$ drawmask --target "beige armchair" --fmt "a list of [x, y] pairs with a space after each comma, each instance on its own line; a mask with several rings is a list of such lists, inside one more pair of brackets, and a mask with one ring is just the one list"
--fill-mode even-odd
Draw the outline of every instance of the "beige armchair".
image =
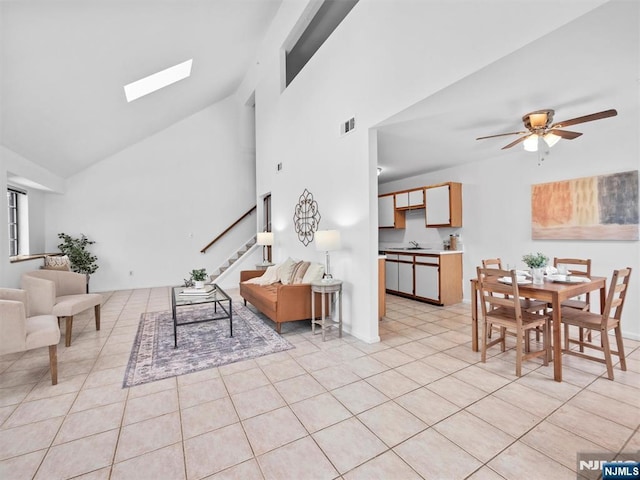
[[52, 314], [60, 319], [64, 318], [66, 322], [65, 327], [65, 346], [69, 347], [71, 343], [73, 316], [94, 306], [96, 330], [100, 330], [100, 307], [103, 299], [101, 295], [86, 293], [86, 275], [73, 272], [43, 269], [22, 274], [21, 287], [27, 291], [30, 307], [35, 312], [39, 314]]
[[0, 336], [0, 355], [14, 353], [49, 346], [49, 354], [52, 385], [57, 385], [57, 345], [60, 339], [60, 332], [57, 319], [54, 315], [35, 315], [30, 311], [26, 292], [22, 290], [5, 288], [0, 288], [0, 328], [2, 332]]

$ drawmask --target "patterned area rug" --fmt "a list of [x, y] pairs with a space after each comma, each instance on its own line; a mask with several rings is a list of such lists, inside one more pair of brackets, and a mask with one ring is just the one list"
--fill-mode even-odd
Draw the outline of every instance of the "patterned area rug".
[[[222, 319], [196, 324], [178, 326], [178, 349], [174, 348], [173, 324], [171, 311], [145, 313], [142, 316], [124, 377], [123, 388], [176, 376], [287, 350], [295, 348], [245, 306], [233, 304], [233, 337], [229, 337], [229, 319]], [[178, 309], [178, 323], [188, 321], [214, 317], [213, 306], [205, 305], [191, 308], [183, 307]]]

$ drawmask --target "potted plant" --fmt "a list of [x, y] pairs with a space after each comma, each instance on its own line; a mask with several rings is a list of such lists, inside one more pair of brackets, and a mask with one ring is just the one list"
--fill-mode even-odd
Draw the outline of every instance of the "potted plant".
[[523, 262], [531, 269], [533, 278], [533, 284], [542, 284], [543, 282], [544, 268], [548, 265], [549, 258], [539, 251], [538, 253], [534, 254], [527, 254], [522, 257]]
[[78, 239], [64, 233], [59, 233], [58, 238], [64, 241], [57, 246], [63, 253], [69, 257], [70, 265], [72, 271], [85, 274], [87, 278], [87, 294], [89, 290], [89, 277], [100, 267], [96, 264], [97, 258], [88, 251], [87, 247], [95, 243], [95, 241], [89, 240], [83, 233]]
[[190, 275], [191, 279], [194, 283], [194, 288], [204, 288], [204, 284], [207, 278], [206, 268], [196, 269], [192, 270]]

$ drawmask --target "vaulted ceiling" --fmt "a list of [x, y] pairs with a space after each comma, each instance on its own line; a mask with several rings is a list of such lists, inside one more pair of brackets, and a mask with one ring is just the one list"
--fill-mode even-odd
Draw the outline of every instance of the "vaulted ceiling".
[[[141, 140], [232, 94], [256, 56], [257, 49], [282, 0], [0, 0], [0, 144], [62, 177], [67, 177]], [[513, 149], [500, 151], [510, 139], [474, 140], [478, 136], [522, 130], [521, 116], [533, 110], [555, 108], [557, 121], [615, 107], [620, 116], [579, 126], [584, 136], [571, 142], [594, 142], [596, 134], [638, 115], [639, 32], [638, 4], [627, 0], [615, 0], [598, 7], [582, 16], [434, 94], [383, 122], [379, 128], [379, 161], [384, 170], [380, 183], [454, 165], [501, 155], [514, 155]], [[193, 57], [192, 77], [128, 104], [122, 86]], [[568, 148], [570, 142], [564, 141], [553, 149]]]
[[[5, 147], [63, 177], [67, 177], [193, 114], [233, 93], [256, 55], [257, 49], [280, 5], [282, 0], [133, 0], [129, 1], [99, 0], [2, 0], [0, 4], [1, 118], [0, 141]], [[126, 101], [122, 86], [192, 58], [193, 62], [191, 77], [131, 103]]]

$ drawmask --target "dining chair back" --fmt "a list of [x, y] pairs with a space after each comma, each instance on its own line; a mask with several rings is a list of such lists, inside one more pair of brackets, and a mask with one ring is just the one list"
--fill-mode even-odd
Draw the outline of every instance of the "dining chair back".
[[482, 260], [482, 264], [483, 268], [495, 268], [503, 270], [502, 269], [502, 263], [500, 258], [494, 258], [490, 259], [484, 259]]
[[[563, 266], [574, 276], [591, 278], [591, 259], [563, 258], [554, 257], [554, 267], [557, 268]], [[591, 306], [591, 299], [590, 294], [588, 291], [584, 296], [584, 300], [580, 297], [573, 298], [563, 301], [561, 306], [565, 307], [574, 308], [580, 310], [589, 311]], [[585, 330], [581, 328], [579, 330], [579, 338], [580, 342], [584, 342], [585, 336]], [[592, 340], [592, 335], [591, 330], [587, 330], [587, 334], [586, 338], [590, 343]], [[581, 344], [580, 351], [583, 352], [584, 348]]]
[[[570, 273], [574, 276], [591, 278], [591, 259], [563, 258], [554, 258], [553, 266], [557, 269], [561, 266], [565, 266]], [[585, 293], [585, 301], [577, 298], [567, 300], [562, 303], [562, 306], [574, 308], [581, 310], [590, 310], [590, 293]]]
[[[527, 298], [523, 298], [521, 301], [521, 307], [525, 310], [529, 312], [545, 312], [548, 307], [547, 303], [542, 301], [538, 301]], [[489, 259], [482, 259], [482, 265], [485, 270], [491, 268], [496, 269], [503, 270], [502, 263], [500, 258], [493, 258]], [[539, 335], [537, 335], [537, 339], [539, 340]]]
[[[522, 376], [522, 361], [537, 357], [543, 357], [544, 365], [548, 365], [550, 350], [549, 336], [550, 332], [550, 316], [531, 313], [522, 308], [519, 294], [516, 271], [510, 271], [493, 268], [485, 268], [477, 267], [478, 289], [481, 301], [482, 323], [482, 334], [481, 361], [486, 364], [487, 348], [500, 343], [502, 353], [506, 350], [506, 335], [508, 331], [515, 333], [516, 343], [516, 376]], [[533, 351], [528, 348], [529, 338], [529, 332], [539, 327], [542, 333], [542, 349]], [[500, 336], [488, 343], [491, 326], [498, 327], [500, 331]]]
[[[621, 370], [626, 371], [626, 364], [621, 329], [621, 321], [623, 308], [627, 293], [630, 276], [632, 269], [628, 267], [620, 270], [614, 270], [602, 314], [597, 314], [587, 311], [562, 306], [562, 321], [565, 326], [564, 337], [565, 335], [563, 354], [573, 355], [606, 364], [608, 377], [610, 380], [614, 380], [612, 354], [619, 357]], [[587, 342], [582, 339], [575, 339], [570, 337], [570, 325], [583, 329], [600, 332], [600, 345]], [[614, 330], [616, 341], [617, 351], [611, 350], [608, 335], [609, 330]], [[588, 355], [583, 352], [584, 347], [603, 352], [604, 358]], [[569, 349], [572, 344], [580, 345], [580, 352]]]

